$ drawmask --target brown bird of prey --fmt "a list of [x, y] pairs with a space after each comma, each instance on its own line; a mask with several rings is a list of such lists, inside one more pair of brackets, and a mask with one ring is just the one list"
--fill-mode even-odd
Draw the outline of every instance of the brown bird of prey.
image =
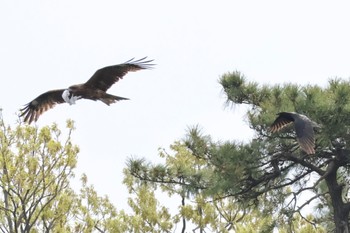
[[297, 140], [300, 146], [300, 148], [308, 154], [315, 154], [315, 146], [314, 127], [319, 127], [319, 125], [308, 118], [307, 116], [293, 112], [281, 112], [277, 114], [278, 116], [273, 123], [270, 128], [270, 130], [272, 133], [280, 131], [283, 128], [292, 123], [294, 123], [295, 133], [296, 131]]
[[152, 68], [153, 64], [150, 63], [154, 60], [145, 60], [147, 57], [137, 60], [132, 59], [121, 64], [109, 66], [97, 70], [89, 80], [82, 84], [73, 85], [66, 89], [50, 90], [40, 95], [22, 108], [20, 117], [24, 116], [24, 122], [30, 123], [38, 120], [39, 116], [46, 111], [52, 108], [57, 104], [65, 103], [73, 104], [80, 99], [88, 99], [96, 101], [99, 100], [108, 105], [117, 101], [124, 100], [128, 100], [128, 98], [112, 95], [105, 92], [116, 82], [129, 72]]

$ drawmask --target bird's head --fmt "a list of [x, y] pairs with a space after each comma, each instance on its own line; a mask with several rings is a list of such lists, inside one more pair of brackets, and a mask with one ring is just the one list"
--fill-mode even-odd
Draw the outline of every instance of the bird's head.
[[297, 113], [291, 112], [280, 112], [275, 115], [278, 115], [280, 117], [282, 117], [288, 120], [293, 121], [294, 121], [294, 115]]
[[75, 104], [75, 102], [81, 98], [80, 96], [75, 96], [71, 93], [73, 92], [70, 92], [70, 89], [65, 89], [67, 90], [64, 90], [62, 94], [62, 98], [63, 98], [65, 102], [69, 103], [70, 105]]

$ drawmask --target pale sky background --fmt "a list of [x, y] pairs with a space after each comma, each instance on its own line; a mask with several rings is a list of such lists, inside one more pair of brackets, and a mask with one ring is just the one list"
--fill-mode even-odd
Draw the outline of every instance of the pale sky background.
[[0, 106], [6, 123], [14, 125], [18, 111], [22, 106], [45, 91], [85, 82], [98, 68], [121, 63], [131, 58], [140, 58], [147, 56], [157, 64], [155, 69], [130, 73], [107, 92], [132, 99], [108, 106], [102, 103], [83, 100], [72, 106], [62, 104], [43, 114], [36, 125], [43, 126], [55, 122], [63, 129], [67, 118], [74, 120], [77, 126], [72, 139], [81, 148], [76, 176], [86, 172], [90, 184], [94, 185], [100, 195], [108, 195], [119, 210], [126, 207], [127, 190], [122, 183], [123, 176], [122, 171], [128, 156], [144, 157], [151, 161], [158, 161], [158, 147], [167, 148], [174, 141], [182, 138], [188, 126], [198, 124], [216, 140], [249, 140], [252, 136], [244, 117], [244, 108], [225, 108], [225, 99], [217, 80], [223, 73], [236, 70], [242, 71], [249, 80], [271, 84], [288, 82], [325, 85], [330, 77], [338, 76], [347, 79], [350, 75], [350, 1], [242, 1], [163, 1], [159, 0], [139, 1], [74, 1], [70, 0], [50, 1], [0, 1], [0, 49], [1, 79]]

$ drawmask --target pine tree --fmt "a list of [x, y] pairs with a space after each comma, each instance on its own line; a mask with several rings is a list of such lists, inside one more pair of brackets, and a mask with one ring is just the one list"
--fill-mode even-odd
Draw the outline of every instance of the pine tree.
[[[271, 86], [248, 82], [240, 72], [226, 73], [221, 77], [220, 82], [227, 97], [227, 103], [235, 105], [240, 104], [246, 104], [251, 107], [247, 114], [250, 126], [257, 134], [250, 144], [237, 148], [232, 148], [227, 151], [216, 153], [215, 157], [222, 160], [219, 164], [230, 164], [230, 170], [223, 173], [222, 179], [231, 181], [233, 185], [224, 186], [222, 191], [244, 199], [253, 199], [262, 195], [267, 192], [278, 192], [289, 189], [288, 193], [282, 194], [281, 210], [291, 216], [295, 213], [300, 213], [302, 209], [311, 203], [331, 206], [330, 210], [333, 217], [334, 231], [338, 233], [349, 232], [349, 219], [350, 203], [348, 199], [348, 165], [350, 160], [349, 149], [350, 103], [350, 82], [337, 79], [331, 79], [326, 87], [322, 88], [316, 85], [307, 85], [303, 87], [295, 84], [288, 84]], [[288, 128], [280, 133], [273, 134], [269, 133], [269, 127], [275, 118], [277, 112], [295, 112], [303, 114], [319, 124], [320, 128], [316, 130], [316, 155], [307, 155], [299, 148], [293, 128]], [[235, 169], [238, 163], [237, 158], [241, 158], [240, 170]]]
[[[146, 182], [161, 186], [165, 190], [170, 190], [182, 197], [202, 197], [206, 202], [229, 199], [233, 203], [240, 203], [238, 210], [243, 211], [256, 211], [269, 213], [272, 218], [266, 229], [277, 228], [293, 231], [292, 227], [302, 219], [313, 227], [321, 231], [323, 226], [330, 230], [338, 233], [349, 232], [349, 219], [350, 203], [348, 197], [348, 166], [350, 159], [348, 146], [350, 142], [349, 132], [350, 120], [350, 82], [339, 79], [331, 79], [326, 87], [311, 85], [301, 86], [289, 83], [274, 85], [262, 85], [255, 82], [248, 82], [242, 73], [236, 71], [222, 75], [220, 83], [227, 98], [227, 106], [247, 105], [249, 107], [246, 115], [251, 129], [255, 131], [255, 135], [249, 143], [236, 142], [231, 140], [222, 142], [213, 142], [209, 135], [202, 135], [196, 126], [190, 129], [185, 139], [171, 147], [177, 151], [176, 159], [163, 156], [167, 159], [164, 165], [154, 165], [144, 160], [130, 160], [128, 170], [139, 182]], [[307, 116], [319, 125], [315, 130], [316, 140], [315, 155], [309, 155], [300, 149], [293, 126], [287, 127], [279, 133], [271, 133], [269, 128], [279, 112], [296, 112]], [[313, 216], [304, 216], [303, 212], [307, 207]], [[199, 221], [197, 224], [199, 229], [203, 229]], [[191, 219], [187, 215], [184, 219]]]

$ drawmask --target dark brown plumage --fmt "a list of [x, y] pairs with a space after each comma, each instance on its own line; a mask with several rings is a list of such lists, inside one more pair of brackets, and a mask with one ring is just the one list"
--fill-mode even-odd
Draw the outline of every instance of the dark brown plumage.
[[74, 105], [76, 100], [81, 99], [99, 100], [108, 105], [120, 100], [127, 100], [127, 98], [116, 96], [106, 93], [107, 90], [115, 83], [121, 79], [129, 72], [152, 68], [154, 64], [150, 63], [154, 60], [145, 60], [147, 57], [137, 60], [131, 59], [124, 63], [116, 65], [104, 67], [96, 71], [90, 79], [86, 83], [71, 86], [67, 89], [63, 89], [51, 90], [40, 95], [22, 108], [20, 117], [24, 117], [24, 122], [31, 123], [38, 120], [39, 116], [56, 105], [66, 102]]
[[309, 119], [307, 116], [293, 112], [281, 112], [277, 114], [278, 116], [273, 123], [270, 128], [270, 130], [272, 133], [280, 131], [283, 128], [292, 123], [294, 123], [295, 133], [296, 131], [297, 140], [300, 146], [300, 148], [308, 154], [315, 154], [315, 146], [314, 127], [318, 127], [318, 124]]

